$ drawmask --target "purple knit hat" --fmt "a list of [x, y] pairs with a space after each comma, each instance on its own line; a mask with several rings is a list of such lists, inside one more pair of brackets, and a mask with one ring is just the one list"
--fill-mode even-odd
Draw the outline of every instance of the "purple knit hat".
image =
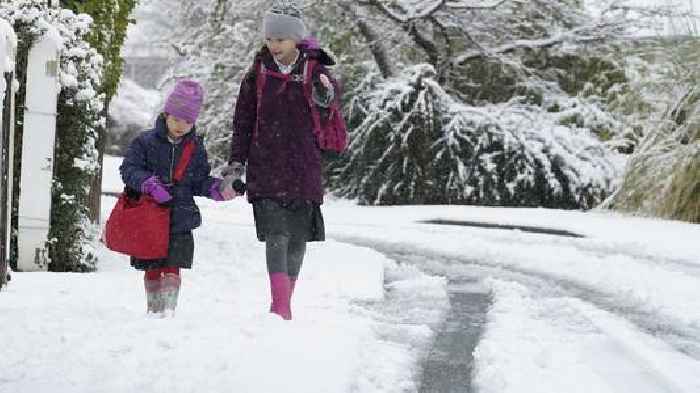
[[197, 82], [190, 80], [179, 80], [167, 98], [164, 107], [163, 112], [193, 124], [196, 120], [199, 114], [203, 101], [204, 93], [203, 89]]

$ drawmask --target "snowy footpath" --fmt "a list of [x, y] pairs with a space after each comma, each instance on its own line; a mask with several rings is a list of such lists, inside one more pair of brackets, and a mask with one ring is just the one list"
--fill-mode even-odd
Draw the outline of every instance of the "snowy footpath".
[[[201, 199], [204, 226], [195, 231], [196, 252], [193, 270], [185, 271], [179, 306], [173, 319], [146, 319], [142, 275], [129, 267], [127, 258], [99, 248], [99, 271], [87, 274], [15, 273], [8, 289], [0, 293], [0, 393], [138, 392], [143, 393], [227, 392], [248, 393], [420, 392], [421, 365], [450, 310], [450, 284], [462, 276], [476, 277], [475, 289], [486, 294], [489, 302], [473, 360], [469, 386], [450, 391], [501, 393], [622, 392], [700, 392], [700, 229], [698, 225], [589, 213], [544, 210], [461, 207], [360, 207], [346, 201], [329, 201], [324, 208], [328, 241], [310, 244], [293, 304], [294, 320], [288, 322], [268, 313], [270, 299], [262, 244], [256, 241], [251, 208], [243, 199], [218, 204]], [[540, 226], [577, 233], [584, 237], [572, 238], [508, 230], [425, 224], [424, 220], [453, 220], [520, 226]], [[116, 199], [103, 197], [103, 215], [108, 213]]]

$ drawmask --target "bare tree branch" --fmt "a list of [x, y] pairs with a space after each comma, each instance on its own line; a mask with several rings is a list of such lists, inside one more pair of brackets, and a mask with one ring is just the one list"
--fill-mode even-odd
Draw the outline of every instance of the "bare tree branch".
[[365, 39], [369, 46], [370, 50], [381, 73], [384, 78], [389, 78], [398, 75], [389, 56], [388, 51], [384, 44], [384, 42], [374, 30], [366, 21], [364, 17], [360, 14], [354, 5], [349, 2], [347, 3], [339, 3], [340, 7], [351, 15], [353, 20], [355, 20], [358, 28], [360, 32]]
[[403, 24], [413, 21], [429, 17], [435, 13], [447, 3], [447, 0], [441, 0], [434, 4], [429, 8], [417, 14], [408, 14], [405, 10], [401, 9], [403, 11], [403, 15], [396, 13], [380, 0], [366, 0], [359, 3], [364, 3], [375, 7], [391, 20]]
[[449, 1], [445, 4], [448, 8], [455, 9], [469, 9], [474, 10], [493, 9], [498, 7], [505, 3], [505, 2], [509, 0], [497, 0], [489, 4], [479, 5], [469, 4], [469, 2], [459, 1]]

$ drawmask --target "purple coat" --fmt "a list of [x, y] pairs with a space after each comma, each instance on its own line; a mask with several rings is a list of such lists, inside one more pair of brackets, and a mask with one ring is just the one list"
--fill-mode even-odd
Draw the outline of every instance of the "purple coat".
[[[252, 67], [242, 82], [235, 109], [229, 162], [247, 163], [246, 177], [248, 201], [264, 198], [269, 198], [284, 202], [299, 200], [311, 201], [319, 204], [323, 203], [323, 196], [321, 151], [313, 132], [312, 115], [303, 90], [302, 77], [304, 60], [306, 56], [318, 58], [320, 65], [314, 69], [313, 81], [317, 81], [321, 72], [331, 77], [323, 64], [331, 64], [323, 51], [303, 49], [291, 75], [300, 75], [285, 83], [282, 79], [267, 76], [262, 96], [261, 118], [256, 132], [257, 105], [256, 66]], [[256, 55], [256, 61], [262, 61], [266, 68], [271, 71], [280, 72], [268, 50], [265, 48]]]

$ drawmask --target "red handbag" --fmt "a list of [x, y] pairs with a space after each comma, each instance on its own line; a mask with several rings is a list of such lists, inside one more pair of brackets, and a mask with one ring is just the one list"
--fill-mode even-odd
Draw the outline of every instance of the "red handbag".
[[[159, 259], [168, 257], [170, 226], [170, 208], [156, 202], [150, 195], [142, 194], [135, 198], [128, 196], [126, 192], [122, 192], [106, 223], [103, 240], [108, 249], [140, 259]], [[193, 153], [194, 143], [189, 139], [183, 147], [183, 152], [176, 168], [173, 178], [174, 183], [179, 182], [183, 176]]]

